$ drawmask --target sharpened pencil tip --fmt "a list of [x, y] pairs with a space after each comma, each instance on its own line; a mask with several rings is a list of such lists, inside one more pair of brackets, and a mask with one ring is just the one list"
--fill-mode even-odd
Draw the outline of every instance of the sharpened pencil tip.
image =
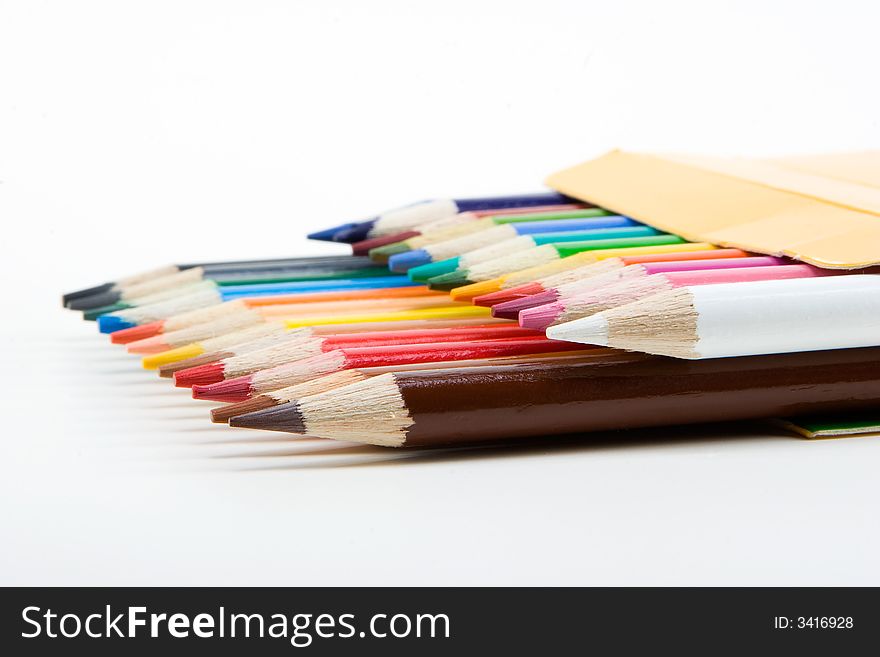
[[347, 223], [331, 228], [325, 229], [311, 233], [307, 235], [308, 239], [323, 241], [334, 241], [333, 239], [334, 235], [344, 230], [350, 229], [356, 225], [355, 223]]
[[518, 313], [518, 320], [521, 327], [537, 330], [544, 330], [551, 326], [564, 311], [564, 307], [557, 303], [548, 303], [546, 304], [524, 309]]
[[229, 421], [229, 426], [301, 434], [306, 432], [304, 419], [297, 402], [293, 401], [271, 408], [232, 417]]
[[423, 249], [417, 249], [389, 256], [388, 265], [389, 269], [394, 272], [405, 273], [412, 269], [426, 265], [433, 261], [429, 252]]
[[373, 250], [386, 245], [394, 244], [421, 234], [417, 231], [407, 231], [405, 232], [377, 237], [358, 242], [352, 244], [352, 250], [354, 255], [367, 255]]
[[115, 304], [119, 302], [121, 298], [121, 292], [112, 289], [103, 292], [70, 300], [67, 305], [72, 310], [79, 310], [83, 311]]
[[258, 395], [250, 399], [240, 402], [227, 404], [211, 410], [211, 416], [212, 422], [219, 423], [227, 423], [233, 417], [274, 407], [280, 403], [272, 397], [265, 395]]
[[111, 339], [111, 343], [116, 344], [125, 344], [157, 335], [162, 332], [164, 324], [162, 319], [157, 321], [140, 325], [118, 331], [112, 334]]
[[152, 336], [131, 342], [126, 345], [126, 352], [133, 354], [144, 355], [161, 353], [174, 348], [163, 340], [163, 336], [161, 335]]
[[119, 303], [83, 310], [83, 319], [87, 321], [95, 321], [100, 316], [127, 309], [132, 307], [128, 304], [124, 303]]
[[175, 372], [193, 367], [209, 364], [234, 355], [232, 352], [210, 352], [193, 357], [165, 364], [159, 366], [158, 373], [161, 378], [172, 378]]
[[608, 325], [606, 319], [599, 313], [594, 315], [578, 319], [547, 328], [546, 334], [549, 339], [603, 346], [608, 346]]
[[454, 289], [468, 285], [472, 283], [467, 277], [466, 272], [454, 272], [431, 278], [427, 282], [429, 289], [436, 290], [450, 291]]
[[349, 227], [338, 231], [332, 237], [332, 242], [339, 242], [349, 244], [365, 240], [369, 237], [370, 230], [375, 222], [375, 220], [369, 220], [367, 221], [353, 224]]
[[410, 251], [411, 249], [408, 245], [403, 242], [398, 242], [388, 245], [371, 249], [369, 253], [370, 259], [376, 262], [383, 263], [387, 263], [393, 255]]
[[[460, 259], [458, 257], [454, 257], [434, 262], [430, 261], [424, 264], [410, 268], [406, 273], [413, 282], [426, 282], [433, 278], [456, 273]], [[409, 254], [402, 254], [397, 258], [401, 258]]]
[[191, 343], [191, 344], [144, 356], [142, 360], [142, 364], [145, 369], [156, 369], [164, 365], [198, 356], [205, 352], [199, 343]]
[[136, 324], [114, 315], [103, 315], [97, 318], [98, 329], [100, 333], [108, 334], [135, 326]]
[[244, 376], [206, 385], [194, 385], [192, 389], [192, 395], [194, 399], [198, 399], [225, 402], [239, 402], [250, 398], [251, 394], [251, 376]]
[[74, 299], [95, 295], [109, 290], [114, 287], [115, 283], [110, 282], [89, 288], [87, 288], [64, 294], [62, 297], [62, 302], [65, 307], [69, 307], [69, 303]]
[[224, 367], [222, 363], [217, 362], [209, 364], [190, 368], [178, 371], [173, 374], [173, 377], [176, 387], [186, 387], [190, 388], [196, 385], [208, 385], [219, 382], [224, 380]]
[[530, 296], [544, 292], [543, 286], [538, 283], [530, 283], [512, 288], [478, 295], [473, 298], [473, 303], [480, 306], [489, 307]]
[[497, 304], [491, 306], [492, 310], [492, 316], [497, 317], [511, 319], [517, 319], [523, 311], [547, 304], [552, 304], [557, 300], [558, 294], [554, 291], [538, 293], [537, 294], [527, 295]]
[[502, 319], [517, 320], [519, 313], [519, 309], [501, 308], [497, 306], [491, 306], [491, 316], [495, 318]]
[[466, 301], [471, 300], [478, 296], [484, 295], [501, 290], [502, 279], [492, 279], [492, 280], [469, 284], [450, 290], [450, 296], [455, 301]]

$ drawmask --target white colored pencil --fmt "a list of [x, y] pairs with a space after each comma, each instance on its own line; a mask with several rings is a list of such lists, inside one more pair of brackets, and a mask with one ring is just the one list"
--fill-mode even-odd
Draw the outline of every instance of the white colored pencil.
[[207, 286], [192, 293], [175, 296], [166, 300], [113, 312], [107, 315], [138, 325], [169, 318], [177, 315], [220, 305], [222, 301], [222, 297], [216, 286]]
[[137, 296], [131, 296], [125, 295], [121, 296], [120, 301], [133, 307], [137, 307], [162, 302], [180, 297], [202, 292], [206, 290], [212, 290], [216, 289], [216, 283], [209, 280], [203, 280], [196, 282], [182, 285], [160, 290]]
[[200, 267], [193, 267], [188, 269], [177, 271], [164, 276], [146, 280], [140, 283], [122, 288], [121, 300], [130, 303], [137, 298], [183, 287], [194, 283], [198, 283], [204, 280], [204, 269]]
[[606, 346], [689, 359], [697, 359], [875, 346], [880, 346], [880, 275], [854, 274], [829, 277], [732, 283], [678, 288], [587, 317], [548, 328], [547, 336], [553, 339]]
[[368, 234], [370, 238], [393, 234], [408, 230], [418, 225], [458, 214], [459, 210], [457, 203], [452, 199], [436, 199], [387, 211], [378, 216]]
[[[500, 289], [507, 289], [536, 281], [552, 286], [577, 279], [583, 275], [583, 267], [602, 263], [611, 258], [616, 258], [621, 255], [645, 255], [656, 253], [686, 252], [716, 249], [714, 245], [703, 242], [671, 245], [621, 248], [595, 251], [588, 251], [533, 267], [505, 274]], [[609, 266], [609, 269], [619, 267], [619, 261]], [[580, 270], [570, 274], [575, 269]]]
[[[425, 246], [424, 250], [428, 252], [434, 262], [466, 254], [472, 255], [471, 260], [466, 259], [466, 263], [473, 264], [484, 261], [479, 258], [480, 254], [471, 254], [482, 249], [497, 246], [499, 242], [505, 242], [509, 247], [513, 248], [517, 242], [507, 242], [519, 237], [514, 224], [495, 225], [490, 218], [484, 222], [485, 229], [481, 230], [475, 230], [469, 234]], [[502, 250], [490, 256], [490, 258], [499, 257], [505, 255], [506, 251]], [[526, 248], [533, 248], [535, 242], [531, 242]]]

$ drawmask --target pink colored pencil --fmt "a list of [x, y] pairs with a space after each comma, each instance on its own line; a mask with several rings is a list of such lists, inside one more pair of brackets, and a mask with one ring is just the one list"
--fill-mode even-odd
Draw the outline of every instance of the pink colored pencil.
[[581, 318], [644, 298], [653, 294], [680, 287], [710, 284], [805, 278], [848, 273], [844, 270], [827, 270], [804, 264], [794, 265], [670, 272], [653, 274], [649, 276], [616, 282], [601, 288], [582, 294], [524, 310], [519, 315], [519, 324], [525, 328], [543, 330], [552, 325]]
[[508, 319], [517, 319], [520, 312], [526, 309], [546, 304], [569, 297], [576, 296], [616, 282], [641, 278], [655, 274], [688, 271], [777, 266], [795, 264], [791, 259], [769, 256], [758, 256], [754, 257], [729, 258], [710, 260], [680, 260], [629, 265], [601, 275], [570, 282], [537, 294], [505, 302], [492, 306], [492, 316]]

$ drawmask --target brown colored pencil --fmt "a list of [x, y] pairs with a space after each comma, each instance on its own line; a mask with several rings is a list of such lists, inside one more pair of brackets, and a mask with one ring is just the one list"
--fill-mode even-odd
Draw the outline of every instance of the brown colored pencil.
[[646, 355], [624, 363], [561, 365], [527, 365], [465, 373], [451, 370], [386, 374], [269, 409], [235, 417], [232, 426], [281, 431], [394, 447], [457, 445], [549, 435], [669, 425], [875, 409], [880, 403], [880, 347], [692, 361]]
[[615, 350], [594, 349], [593, 350], [520, 356], [425, 363], [379, 367], [358, 368], [329, 374], [300, 383], [261, 394], [240, 402], [225, 404], [211, 411], [212, 422], [224, 423], [236, 416], [280, 405], [302, 397], [391, 372], [404, 372], [455, 369], [460, 372], [491, 367], [505, 367], [516, 364], [541, 363], [576, 363], [632, 359], [633, 355]]

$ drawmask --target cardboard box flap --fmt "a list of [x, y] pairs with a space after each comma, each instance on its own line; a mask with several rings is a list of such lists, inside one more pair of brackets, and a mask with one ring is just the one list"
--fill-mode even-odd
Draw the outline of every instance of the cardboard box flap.
[[549, 186], [561, 192], [594, 203], [694, 241], [706, 241], [762, 253], [790, 256], [822, 267], [851, 269], [880, 264], [880, 183], [876, 171], [880, 169], [880, 152], [769, 160], [726, 159], [690, 156], [648, 155], [614, 151], [599, 158], [553, 174], [546, 180]]
[[776, 163], [787, 168], [876, 187], [880, 189], [880, 151], [866, 151], [855, 153], [839, 153], [823, 155], [798, 156], [772, 159], [766, 161]]

